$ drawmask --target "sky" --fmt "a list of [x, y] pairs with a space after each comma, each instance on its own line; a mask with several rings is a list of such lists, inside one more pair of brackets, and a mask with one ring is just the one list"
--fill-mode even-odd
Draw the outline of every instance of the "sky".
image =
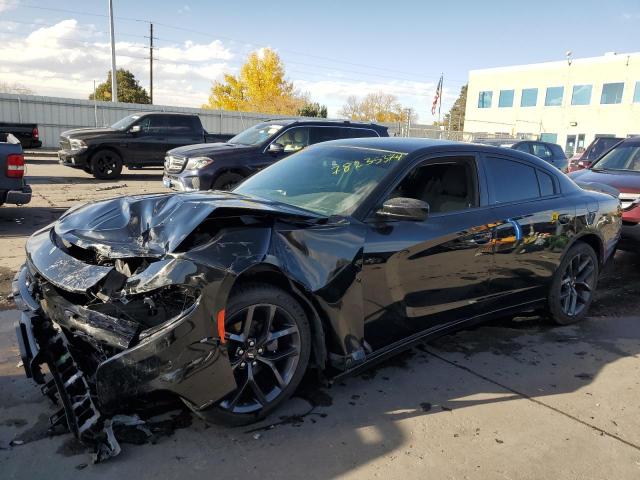
[[[396, 95], [401, 103], [416, 110], [420, 123], [432, 123], [439, 115], [431, 116], [431, 105], [440, 74], [444, 76], [442, 115], [449, 109], [473, 69], [561, 60], [569, 49], [577, 59], [612, 52], [636, 52], [640, 43], [640, 0], [578, 1], [567, 0], [491, 1], [466, 0], [438, 2], [428, 1], [324, 0], [320, 2], [232, 0], [223, 1], [161, 0], [114, 1], [117, 67], [130, 69], [146, 89], [149, 85], [148, 39], [150, 22], [154, 22], [154, 104], [198, 107], [207, 101], [212, 81], [220, 79], [224, 73], [236, 74], [250, 52], [266, 47], [276, 50], [284, 62], [287, 76], [300, 91], [308, 92], [312, 99], [328, 106], [329, 116], [335, 118], [348, 96], [380, 91]], [[38, 94], [85, 99], [92, 92], [94, 80], [103, 82], [110, 68], [108, 0], [0, 0], [0, 82], [20, 83]]]

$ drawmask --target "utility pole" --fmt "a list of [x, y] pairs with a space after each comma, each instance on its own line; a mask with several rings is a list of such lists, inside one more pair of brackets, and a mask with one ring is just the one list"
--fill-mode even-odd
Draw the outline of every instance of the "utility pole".
[[117, 87], [116, 60], [115, 51], [114, 25], [113, 14], [113, 1], [109, 0], [109, 7], [110, 29], [111, 53], [111, 69], [112, 91], [112, 102], [118, 102]]
[[153, 23], [150, 23], [150, 41], [149, 52], [150, 58], [149, 56], [150, 62], [150, 103], [153, 104], [153, 47], [153, 42], [154, 38], [153, 31]]

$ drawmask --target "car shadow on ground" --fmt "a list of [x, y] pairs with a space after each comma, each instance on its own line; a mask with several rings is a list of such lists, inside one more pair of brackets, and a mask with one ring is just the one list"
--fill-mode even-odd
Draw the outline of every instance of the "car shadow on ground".
[[5, 205], [0, 208], [0, 238], [6, 238], [30, 236], [31, 234], [56, 220], [68, 208], [42, 207], [31, 207], [27, 205], [21, 207]]
[[111, 180], [105, 179], [97, 179], [89, 174], [85, 174], [85, 176], [27, 176], [26, 182], [31, 185], [56, 184], [94, 184], [97, 186], [107, 183], [111, 184], [116, 183], [125, 183], [128, 181], [158, 181], [161, 187], [162, 171], [154, 171], [155, 173], [146, 173], [150, 170], [142, 170], [144, 171], [123, 172], [119, 178]]
[[[579, 325], [554, 327], [536, 317], [517, 317], [512, 319], [498, 319], [482, 326], [443, 337], [428, 344], [421, 344], [357, 376], [345, 378], [328, 388], [320, 386], [313, 376], [307, 377], [292, 400], [261, 423], [243, 427], [207, 426], [183, 408], [169, 416], [168, 435], [176, 435], [170, 445], [172, 456], [186, 455], [194, 462], [211, 462], [208, 446], [215, 446], [215, 456], [224, 462], [215, 465], [217, 475], [223, 478], [234, 475], [234, 456], [241, 451], [269, 475], [285, 471], [313, 471], [313, 478], [334, 478], [394, 453], [421, 456], [431, 452], [406, 450], [413, 434], [404, 427], [406, 419], [421, 419], [410, 428], [419, 430], [415, 434], [433, 439], [428, 443], [438, 449], [438, 435], [459, 436], [483, 436], [492, 443], [504, 441], [494, 425], [488, 429], [482, 419], [484, 405], [501, 404], [507, 413], [511, 400], [530, 400], [558, 409], [556, 399], [589, 386], [603, 369], [621, 359], [640, 354], [640, 326], [635, 319], [590, 319]], [[11, 447], [16, 449], [47, 436], [47, 416], [54, 411], [38, 398], [37, 388], [25, 387], [27, 380], [16, 374], [0, 377], [0, 405], [8, 411], [22, 402], [32, 405], [24, 411], [35, 418], [12, 415], [15, 437], [23, 445]], [[141, 446], [124, 445], [127, 455], [108, 461], [147, 465], [148, 473], [162, 472], [169, 460], [166, 449], [157, 447], [167, 443], [162, 432], [150, 442], [127, 434], [121, 441]], [[70, 434], [64, 434], [56, 451], [64, 456], [86, 454], [87, 450], [76, 444]], [[601, 428], [586, 412], [580, 420]], [[548, 428], [561, 421], [555, 416]]]

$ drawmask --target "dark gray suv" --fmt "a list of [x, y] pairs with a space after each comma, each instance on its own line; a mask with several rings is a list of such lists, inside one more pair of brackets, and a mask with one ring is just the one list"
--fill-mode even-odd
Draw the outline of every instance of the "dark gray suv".
[[388, 137], [387, 127], [371, 123], [358, 123], [349, 121], [281, 119], [273, 120], [255, 125], [240, 133], [225, 143], [201, 144], [191, 145], [174, 149], [167, 152], [163, 182], [165, 186], [179, 191], [216, 190], [228, 190], [252, 174], [295, 152], [299, 151], [309, 145], [331, 140], [367, 137]]
[[553, 143], [538, 141], [521, 141], [510, 146], [510, 148], [527, 153], [531, 154], [544, 160], [565, 173], [568, 173], [568, 160], [565, 153], [559, 145]]

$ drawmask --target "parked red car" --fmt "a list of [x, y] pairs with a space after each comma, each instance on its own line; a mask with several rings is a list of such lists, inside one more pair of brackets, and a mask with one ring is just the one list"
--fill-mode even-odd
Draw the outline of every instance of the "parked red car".
[[570, 172], [576, 171], [587, 168], [596, 160], [608, 150], [623, 140], [623, 138], [611, 137], [598, 137], [593, 140], [585, 150], [573, 156], [569, 159], [568, 170]]
[[619, 197], [621, 202], [623, 226], [621, 240], [619, 246], [624, 249], [630, 249], [637, 250], [640, 245], [640, 137], [633, 137], [619, 143], [606, 153], [589, 168], [574, 172], [569, 175], [577, 183], [593, 183], [604, 184], [615, 188], [620, 192]]

